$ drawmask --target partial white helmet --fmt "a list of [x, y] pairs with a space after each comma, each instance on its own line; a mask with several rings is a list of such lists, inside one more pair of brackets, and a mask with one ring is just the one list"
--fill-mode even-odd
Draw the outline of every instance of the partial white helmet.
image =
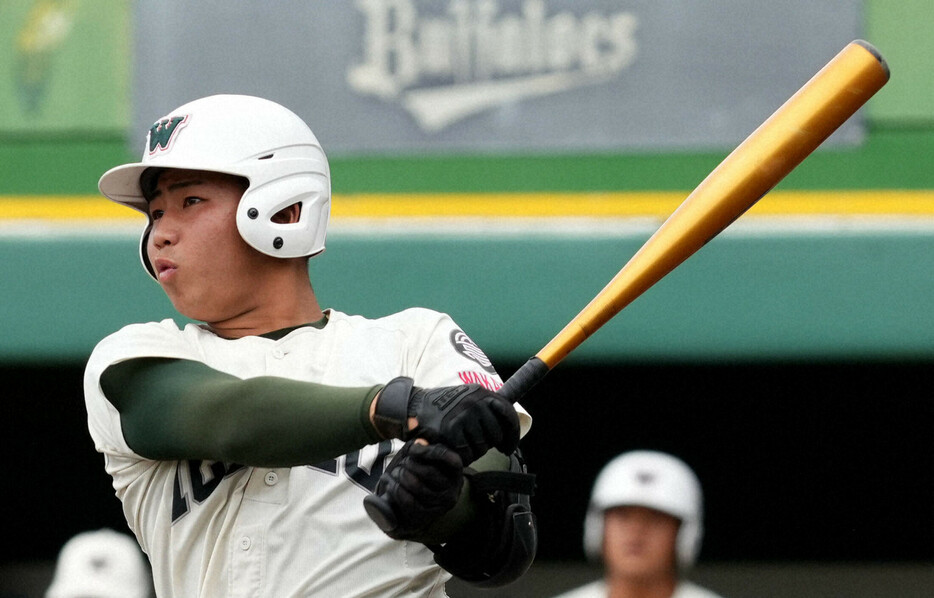
[[[149, 209], [139, 180], [148, 168], [168, 168], [210, 171], [243, 177], [250, 182], [238, 206], [236, 222], [240, 236], [256, 250], [274, 257], [291, 258], [317, 255], [324, 250], [331, 196], [329, 164], [321, 145], [305, 122], [290, 110], [270, 100], [245, 95], [213, 95], [184, 104], [156, 121], [149, 130], [141, 161], [112, 168], [101, 177], [98, 185], [101, 193], [112, 200], [148, 215]], [[275, 223], [272, 218], [276, 213], [296, 203], [300, 204], [300, 219], [293, 223]], [[141, 242], [141, 258], [147, 271], [156, 278], [146, 254], [146, 244], [151, 226], [151, 220], [144, 230]]]
[[79, 533], [64, 543], [57, 559], [53, 578], [44, 598], [83, 598], [87, 597], [114, 598], [149, 598], [152, 585], [149, 564], [134, 539], [127, 535], [107, 528]]
[[604, 512], [608, 509], [621, 506], [642, 506], [660, 511], [675, 517], [681, 522], [676, 543], [677, 560], [680, 567], [688, 567], [694, 564], [700, 548], [703, 530], [702, 519], [702, 493], [700, 483], [694, 472], [683, 461], [669, 454], [653, 451], [631, 451], [618, 456], [609, 462], [601, 471], [595, 481], [584, 525], [584, 549], [589, 558], [596, 560], [601, 559], [604, 529]]

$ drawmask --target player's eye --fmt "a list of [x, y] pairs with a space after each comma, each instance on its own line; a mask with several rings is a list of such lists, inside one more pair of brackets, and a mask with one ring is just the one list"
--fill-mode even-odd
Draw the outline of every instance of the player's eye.
[[186, 207], [202, 202], [202, 198], [197, 197], [193, 196], [188, 196], [183, 201], [183, 206]]
[[163, 210], [152, 210], [150, 217], [153, 221], [158, 220], [163, 216], [164, 212]]

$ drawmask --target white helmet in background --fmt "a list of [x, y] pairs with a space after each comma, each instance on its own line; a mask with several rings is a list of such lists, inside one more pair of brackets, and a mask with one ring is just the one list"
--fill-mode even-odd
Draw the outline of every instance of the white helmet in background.
[[[243, 177], [249, 181], [238, 208], [236, 222], [240, 235], [250, 246], [267, 255], [284, 258], [312, 256], [323, 251], [330, 211], [330, 175], [328, 161], [316, 137], [302, 119], [283, 106], [262, 98], [240, 95], [213, 95], [184, 104], [155, 122], [148, 133], [141, 161], [112, 168], [101, 177], [98, 189], [108, 198], [148, 215], [148, 205], [140, 185], [140, 177], [148, 168], [168, 168], [210, 171]], [[299, 221], [294, 223], [275, 223], [272, 219], [276, 213], [296, 203], [301, 204]], [[151, 220], [144, 230], [141, 242], [141, 257], [146, 270], [155, 277], [146, 254], [146, 244], [151, 226]]]
[[702, 537], [702, 493], [699, 481], [694, 473], [684, 462], [670, 455], [654, 451], [632, 451], [614, 458], [602, 470], [595, 481], [584, 525], [584, 549], [589, 558], [596, 560], [601, 558], [604, 528], [604, 512], [608, 509], [621, 506], [644, 506], [673, 516], [681, 520], [676, 545], [677, 559], [680, 567], [688, 567], [694, 564], [699, 551]]
[[79, 533], [67, 541], [61, 549], [56, 562], [53, 579], [44, 598], [149, 598], [152, 585], [149, 564], [134, 539], [125, 534], [105, 528], [98, 530]]

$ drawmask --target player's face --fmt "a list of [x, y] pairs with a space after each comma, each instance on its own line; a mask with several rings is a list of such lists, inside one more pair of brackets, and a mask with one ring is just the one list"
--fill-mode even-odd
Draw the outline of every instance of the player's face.
[[638, 506], [623, 506], [607, 510], [604, 519], [604, 539], [603, 556], [608, 575], [623, 578], [635, 583], [647, 583], [674, 577], [676, 570], [675, 550], [677, 536], [680, 523], [678, 519], [656, 510]]
[[199, 171], [169, 169], [160, 175], [156, 189], [149, 203], [152, 226], [146, 251], [160, 284], [177, 310], [191, 319], [212, 323], [227, 321], [255, 309], [255, 290], [261, 283], [263, 268], [271, 258], [256, 251], [245, 243], [236, 229], [236, 213], [239, 201], [245, 189], [243, 180], [228, 175]]

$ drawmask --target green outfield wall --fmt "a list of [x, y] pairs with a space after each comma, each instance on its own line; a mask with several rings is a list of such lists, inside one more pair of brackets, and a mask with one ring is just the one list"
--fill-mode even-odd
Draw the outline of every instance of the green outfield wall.
[[[702, 250], [586, 342], [572, 360], [730, 360], [788, 358], [929, 358], [934, 355], [934, 311], [928, 308], [934, 289], [930, 268], [934, 255], [934, 235], [910, 231], [895, 234], [765, 235], [727, 234]], [[499, 359], [517, 360], [535, 353], [604, 285], [645, 239], [640, 236], [599, 238], [462, 238], [364, 239], [335, 236], [325, 254], [313, 262], [312, 273], [323, 304], [348, 312], [379, 316], [416, 304], [449, 312], [482, 346]], [[159, 287], [141, 271], [132, 238], [88, 240], [57, 239], [43, 242], [0, 241], [0, 277], [4, 282], [0, 360], [83, 359], [99, 338], [129, 322], [175, 316]]]

